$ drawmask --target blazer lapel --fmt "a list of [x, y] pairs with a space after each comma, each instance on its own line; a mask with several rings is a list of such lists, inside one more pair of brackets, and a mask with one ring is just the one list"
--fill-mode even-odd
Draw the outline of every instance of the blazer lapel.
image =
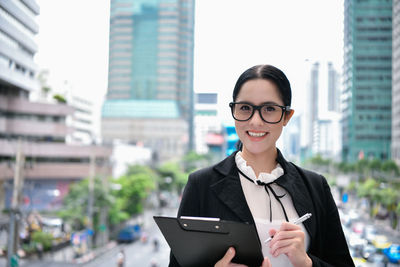
[[239, 217], [242, 221], [254, 224], [254, 220], [252, 216], [243, 192], [238, 173], [236, 168], [235, 157], [236, 152], [232, 154], [232, 155], [223, 161], [219, 164], [215, 166], [215, 170], [221, 174], [224, 177], [215, 183], [211, 185], [211, 189], [222, 202]]
[[310, 219], [303, 222], [303, 226], [304, 225], [311, 238], [315, 235], [316, 221], [317, 223], [315, 210], [313, 202], [309, 193], [309, 190], [303, 180], [300, 173], [296, 169], [293, 165], [288, 163], [282, 156], [278, 150], [278, 156], [277, 160], [283, 168], [285, 172], [285, 174], [278, 178], [275, 182], [287, 190], [291, 196], [294, 206], [299, 216], [302, 216], [307, 213], [311, 213], [313, 215]]

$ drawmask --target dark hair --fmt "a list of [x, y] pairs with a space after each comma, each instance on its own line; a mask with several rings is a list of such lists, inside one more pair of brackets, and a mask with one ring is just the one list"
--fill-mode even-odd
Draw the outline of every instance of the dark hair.
[[[235, 85], [233, 92], [233, 101], [235, 102], [238, 95], [244, 83], [250, 80], [259, 79], [263, 79], [268, 80], [272, 82], [277, 86], [279, 94], [285, 106], [291, 106], [291, 101], [292, 95], [290, 83], [285, 74], [279, 69], [271, 65], [257, 65], [248, 69], [240, 75]], [[243, 144], [239, 139], [235, 147], [239, 150], [243, 150], [242, 149]]]
[[259, 79], [263, 79], [268, 80], [274, 83], [277, 87], [282, 100], [285, 106], [291, 106], [291, 100], [292, 94], [291, 90], [290, 83], [285, 74], [279, 69], [271, 65], [257, 65], [248, 69], [240, 75], [237, 81], [233, 91], [233, 101], [235, 101], [244, 83], [250, 80]]

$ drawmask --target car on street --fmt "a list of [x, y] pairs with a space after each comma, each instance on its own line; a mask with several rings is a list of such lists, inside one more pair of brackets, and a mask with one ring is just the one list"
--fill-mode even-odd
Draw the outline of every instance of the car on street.
[[140, 239], [141, 235], [141, 229], [139, 225], [130, 225], [126, 226], [118, 232], [117, 238], [117, 242], [120, 243], [129, 243], [137, 240]]
[[362, 237], [366, 239], [370, 244], [372, 241], [376, 236], [378, 234], [375, 226], [373, 225], [366, 225], [363, 230]]
[[398, 244], [393, 244], [388, 247], [384, 249], [383, 248], [383, 253], [388, 259], [390, 263], [400, 263], [400, 245]]
[[365, 224], [361, 222], [356, 222], [352, 224], [352, 231], [357, 234], [361, 235], [363, 233], [365, 226]]
[[391, 244], [392, 243], [388, 240], [387, 236], [383, 235], [376, 235], [374, 239], [372, 240], [372, 244], [379, 250], [377, 251], [381, 251], [386, 248], [390, 246]]
[[370, 244], [366, 244], [362, 249], [362, 257], [368, 261], [369, 262], [373, 262], [375, 254], [377, 253], [377, 249], [372, 245]]

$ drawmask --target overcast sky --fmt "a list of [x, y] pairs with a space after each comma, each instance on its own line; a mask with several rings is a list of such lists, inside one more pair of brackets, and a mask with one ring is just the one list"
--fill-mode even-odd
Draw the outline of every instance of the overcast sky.
[[[342, 66], [343, 30], [343, 0], [198, 0], [196, 4], [195, 35], [194, 86], [195, 92], [219, 92], [220, 101], [225, 107], [230, 100], [232, 90], [238, 76], [248, 67], [258, 64], [272, 64], [282, 69], [287, 75], [292, 84], [294, 109], [303, 103], [306, 78], [306, 60], [332, 61], [339, 72]], [[54, 87], [59, 87], [66, 82], [84, 96], [90, 96], [91, 100], [99, 104], [103, 101], [107, 86], [109, 14], [109, 0], [37, 0], [42, 12], [38, 17], [39, 31], [37, 38], [39, 49], [35, 59], [41, 69], [48, 69], [50, 73], [50, 81]]]

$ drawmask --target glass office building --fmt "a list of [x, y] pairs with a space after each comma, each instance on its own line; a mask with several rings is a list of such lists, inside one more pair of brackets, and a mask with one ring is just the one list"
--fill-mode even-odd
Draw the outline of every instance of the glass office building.
[[383, 160], [391, 158], [391, 116], [392, 92], [392, 0], [345, 0], [344, 15], [344, 52], [343, 89], [342, 100], [343, 104], [342, 133], [342, 160], [352, 162], [364, 157], [370, 159], [374, 158]]
[[[109, 72], [108, 90], [105, 103], [103, 107], [103, 137], [106, 141], [119, 136], [107, 136], [107, 130], [109, 119], [107, 107], [113, 106], [113, 118], [118, 117], [116, 113], [119, 105], [121, 114], [125, 114], [124, 108], [127, 104], [140, 102], [142, 107], [146, 107], [143, 103], [150, 101], [149, 109], [157, 101], [162, 107], [167, 103], [175, 105], [180, 117], [187, 122], [188, 145], [192, 147], [193, 136], [192, 132], [193, 108], [193, 55], [194, 21], [194, 0], [112, 0], [110, 14]], [[145, 116], [139, 117], [132, 114], [132, 119], [152, 119]], [[131, 135], [129, 142], [140, 141]], [[166, 116], [160, 113], [160, 117]], [[150, 109], [149, 113], [154, 113]]]

